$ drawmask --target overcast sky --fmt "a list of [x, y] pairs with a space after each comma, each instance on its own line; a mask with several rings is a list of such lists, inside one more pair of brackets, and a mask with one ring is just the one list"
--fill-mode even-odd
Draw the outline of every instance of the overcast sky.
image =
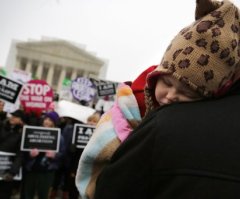
[[[189, 24], [194, 20], [195, 4], [195, 0], [0, 0], [0, 25], [1, 29], [0, 38], [0, 66], [5, 66], [6, 60], [12, 39], [26, 41], [29, 39], [34, 39], [39, 40], [43, 37], [50, 37], [68, 40], [85, 45], [87, 51], [94, 52], [100, 58], [108, 60], [107, 80], [122, 81], [133, 80], [143, 70], [151, 65], [159, 63], [166, 48], [172, 39], [181, 29]], [[240, 0], [232, 0], [238, 5], [240, 5]]]

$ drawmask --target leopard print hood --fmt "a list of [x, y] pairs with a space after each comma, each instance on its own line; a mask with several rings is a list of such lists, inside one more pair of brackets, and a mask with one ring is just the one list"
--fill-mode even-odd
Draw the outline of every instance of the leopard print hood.
[[170, 74], [197, 92], [204, 97], [209, 97], [222, 95], [239, 79], [240, 75], [240, 18], [239, 9], [229, 1], [225, 0], [222, 2], [217, 1], [213, 2], [209, 0], [197, 0], [197, 4], [195, 16], [196, 21], [187, 27], [181, 30], [175, 37], [167, 49], [159, 66], [152, 72], [148, 75], [146, 89], [154, 89], [156, 83], [156, 79], [161, 75]]

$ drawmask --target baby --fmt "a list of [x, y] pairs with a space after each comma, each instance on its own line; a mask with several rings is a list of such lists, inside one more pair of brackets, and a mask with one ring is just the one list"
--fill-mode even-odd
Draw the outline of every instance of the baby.
[[[235, 82], [239, 80], [240, 76], [240, 52], [238, 48], [239, 44], [239, 10], [231, 2], [227, 1], [219, 2], [220, 1], [213, 2], [210, 0], [199, 0], [196, 9], [196, 20], [189, 26], [185, 28], [174, 38], [164, 54], [162, 61], [154, 70], [147, 70], [141, 84], [145, 89], [146, 107], [145, 114], [159, 107], [163, 107], [172, 103], [189, 102], [210, 98], [219, 97], [226, 94]], [[123, 84], [118, 89], [118, 97], [114, 106], [109, 112], [104, 115], [97, 126], [96, 130], [85, 149], [80, 160], [76, 180], [76, 185], [83, 199], [94, 198], [95, 184], [96, 180], [101, 171], [109, 162], [113, 154], [119, 146], [130, 134], [136, 125], [131, 125], [142, 119], [138, 113], [139, 107], [136, 96], [133, 92], [133, 88]]]
[[[104, 114], [100, 120], [92, 137], [84, 150], [80, 159], [76, 179], [76, 185], [83, 199], [93, 198], [95, 188], [95, 184], [97, 177], [102, 170], [109, 162], [113, 154], [122, 142], [129, 136], [133, 129], [137, 127], [145, 113], [144, 95], [143, 94], [147, 75], [156, 68], [156, 66], [152, 66], [142, 73], [130, 86], [126, 84], [122, 84], [118, 87], [117, 94], [117, 98], [114, 105], [111, 110]], [[156, 81], [155, 91], [156, 107], [172, 103], [192, 101], [201, 99], [200, 95], [184, 85], [176, 79], [169, 75], [165, 75]]]

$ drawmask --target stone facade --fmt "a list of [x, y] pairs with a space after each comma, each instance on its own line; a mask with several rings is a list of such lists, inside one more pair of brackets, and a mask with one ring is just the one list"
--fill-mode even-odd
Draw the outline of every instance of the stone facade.
[[83, 48], [79, 47], [72, 43], [64, 40], [42, 40], [40, 41], [20, 42], [16, 42], [14, 46], [15, 50], [14, 51], [16, 55], [11, 57], [15, 57], [15, 61], [11, 63], [15, 63], [15, 68], [28, 72], [32, 73], [32, 77], [38, 79], [42, 79], [46, 80], [51, 87], [57, 92], [61, 90], [62, 83], [65, 78], [73, 80], [77, 77], [82, 77], [80, 76], [105, 79], [106, 73], [107, 63], [103, 60], [88, 52]]

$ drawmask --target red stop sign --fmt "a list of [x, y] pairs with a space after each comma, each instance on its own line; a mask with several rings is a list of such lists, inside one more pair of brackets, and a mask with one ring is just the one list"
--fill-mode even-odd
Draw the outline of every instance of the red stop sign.
[[20, 100], [21, 105], [24, 107], [24, 110], [29, 111], [40, 111], [47, 110], [50, 105], [53, 101], [53, 91], [46, 81], [42, 80], [31, 80], [26, 84], [25, 84], [19, 98]]

